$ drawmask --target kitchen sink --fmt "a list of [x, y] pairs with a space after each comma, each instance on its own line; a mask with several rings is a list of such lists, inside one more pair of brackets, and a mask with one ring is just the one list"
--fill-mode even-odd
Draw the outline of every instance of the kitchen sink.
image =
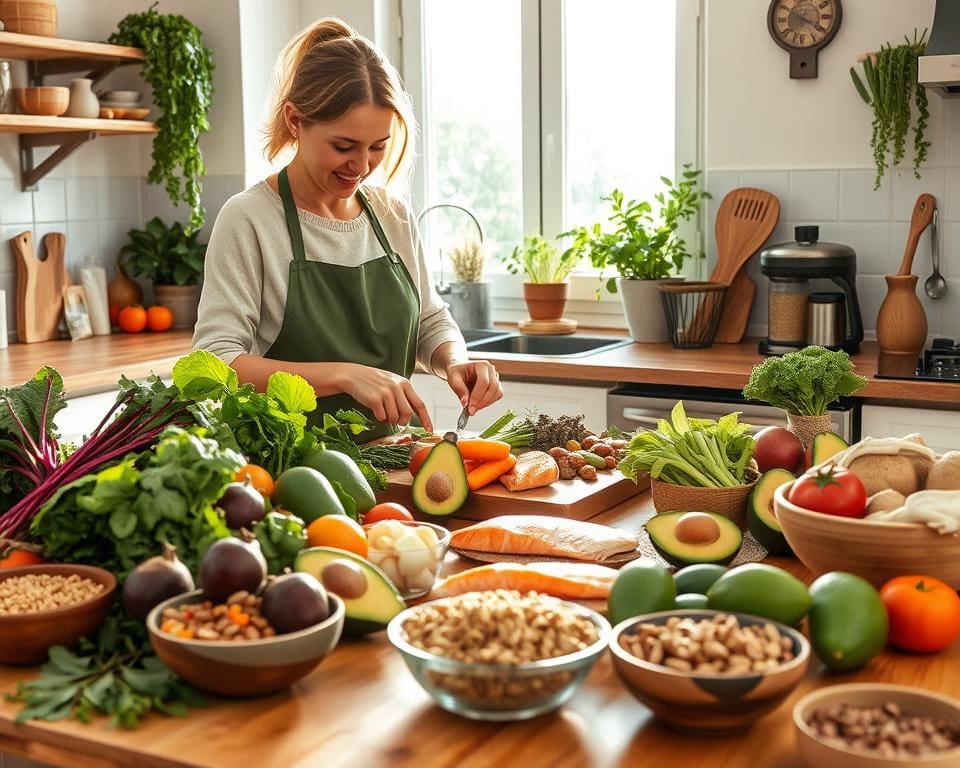
[[510, 336], [515, 334], [515, 332], [501, 329], [460, 329], [466, 343], [470, 347], [473, 343]]
[[630, 344], [630, 339], [602, 336], [573, 335], [569, 336], [534, 336], [515, 333], [510, 333], [499, 338], [485, 339], [467, 343], [467, 348], [472, 351], [502, 354], [513, 354], [552, 357], [583, 357]]

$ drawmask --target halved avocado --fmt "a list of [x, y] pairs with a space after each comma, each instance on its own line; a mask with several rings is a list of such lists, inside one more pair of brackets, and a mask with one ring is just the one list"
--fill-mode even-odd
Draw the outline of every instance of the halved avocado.
[[696, 563], [708, 563], [725, 564], [733, 560], [742, 545], [742, 535], [735, 523], [722, 515], [709, 512], [672, 512], [656, 515], [644, 525], [655, 548], [668, 562], [680, 566]]
[[832, 458], [837, 454], [849, 447], [848, 443], [833, 432], [825, 432], [816, 434], [808, 447], [805, 458], [807, 467], [815, 466], [827, 461]]
[[[335, 592], [344, 600], [346, 618], [343, 630], [348, 634], [361, 635], [383, 630], [389, 621], [407, 607], [395, 586], [382, 570], [365, 559], [351, 552], [331, 547], [314, 547], [301, 550], [295, 561], [295, 571], [312, 574], [331, 591]], [[323, 577], [324, 569], [331, 564], [344, 561], [359, 568], [366, 580], [366, 589], [357, 597], [349, 598], [338, 592]]]
[[461, 508], [469, 495], [469, 488], [466, 471], [462, 457], [456, 444], [457, 438], [455, 432], [447, 432], [442, 440], [432, 448], [414, 478], [411, 491], [413, 503], [419, 511], [425, 514], [437, 516], [451, 515]]
[[772, 554], [792, 555], [793, 553], [782, 532], [779, 522], [774, 514], [773, 503], [774, 492], [779, 487], [796, 479], [794, 475], [787, 470], [778, 468], [769, 470], [762, 475], [751, 492], [748, 501], [747, 514], [748, 528], [754, 538]]

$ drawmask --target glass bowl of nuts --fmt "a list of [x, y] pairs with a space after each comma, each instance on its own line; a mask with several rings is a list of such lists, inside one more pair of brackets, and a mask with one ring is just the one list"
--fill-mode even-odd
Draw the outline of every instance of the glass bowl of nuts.
[[800, 756], [809, 768], [828, 766], [832, 768], [861, 768], [866, 765], [881, 768], [915, 765], [925, 768], [954, 768], [960, 764], [960, 701], [944, 695], [908, 686], [866, 683], [855, 683], [824, 687], [807, 694], [796, 703], [793, 710], [793, 720]]
[[430, 592], [442, 566], [451, 538], [451, 532], [440, 525], [418, 521], [414, 522], [388, 519], [364, 526], [368, 542], [367, 559], [382, 570], [394, 584], [405, 601], [423, 596]]
[[345, 607], [341, 598], [328, 591], [329, 613], [325, 619], [304, 629], [283, 634], [276, 632], [259, 612], [260, 597], [242, 591], [230, 596], [225, 603], [215, 603], [207, 599], [202, 590], [195, 590], [169, 599], [156, 606], [147, 617], [146, 624], [153, 649], [169, 668], [192, 685], [210, 692], [228, 696], [247, 696], [262, 695], [284, 689], [312, 671], [339, 641], [345, 618]]
[[606, 620], [596, 612], [570, 602], [532, 592], [522, 595], [518, 591], [495, 590], [469, 593], [421, 604], [403, 611], [391, 620], [386, 632], [391, 643], [399, 650], [415, 679], [441, 708], [470, 719], [495, 721], [528, 719], [559, 707], [573, 695], [607, 645], [610, 629]]
[[38, 664], [46, 661], [49, 648], [54, 645], [72, 645], [82, 637], [92, 637], [109, 612], [116, 587], [116, 578], [108, 571], [98, 567], [76, 564], [42, 564], [0, 570], [0, 663], [21, 665]]
[[675, 610], [643, 615], [623, 621], [613, 628], [610, 644], [615, 669], [628, 689], [661, 720], [678, 729], [689, 732], [721, 735], [747, 730], [754, 720], [778, 706], [804, 676], [810, 655], [809, 641], [793, 628], [755, 616], [706, 610]]

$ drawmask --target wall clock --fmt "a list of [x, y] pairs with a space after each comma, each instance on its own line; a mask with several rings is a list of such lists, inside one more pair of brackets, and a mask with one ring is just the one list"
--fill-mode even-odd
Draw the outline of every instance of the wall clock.
[[817, 58], [819, 50], [831, 42], [840, 27], [842, 16], [841, 0], [772, 0], [768, 12], [768, 29], [775, 42], [790, 54], [789, 75], [792, 79], [817, 78]]

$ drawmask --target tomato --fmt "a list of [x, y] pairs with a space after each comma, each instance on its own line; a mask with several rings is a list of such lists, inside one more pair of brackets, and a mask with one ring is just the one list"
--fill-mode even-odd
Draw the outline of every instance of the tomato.
[[239, 469], [235, 475], [236, 480], [242, 482], [249, 478], [252, 486], [265, 497], [269, 498], [273, 493], [275, 484], [274, 480], [268, 471], [262, 467], [258, 465], [248, 463]]
[[415, 476], [433, 447], [432, 445], [426, 445], [424, 446], [414, 448], [411, 452], [409, 466], [409, 471], [412, 476]]
[[392, 502], [386, 502], [375, 505], [363, 517], [363, 521], [365, 525], [389, 519], [409, 521], [413, 521], [414, 517], [407, 508], [400, 504]]
[[118, 317], [118, 325], [124, 332], [131, 333], [138, 333], [143, 331], [147, 325], [147, 312], [141, 305], [129, 305], [120, 311]]
[[322, 516], [311, 522], [307, 528], [307, 542], [310, 547], [321, 546], [334, 547], [352, 552], [363, 557], [367, 557], [368, 547], [366, 533], [362, 527], [353, 519], [341, 514], [330, 514]]
[[837, 516], [858, 518], [864, 516], [866, 504], [866, 493], [862, 482], [857, 476], [845, 468], [829, 464], [822, 468], [803, 475], [791, 487], [788, 496], [790, 502], [805, 509]]
[[170, 329], [173, 323], [173, 315], [170, 309], [164, 306], [158, 305], [153, 305], [146, 312], [146, 326], [152, 332], [162, 332]]
[[111, 326], [118, 326], [118, 320], [121, 307], [115, 304], [108, 304], [108, 311], [109, 319]]
[[47, 560], [33, 552], [21, 549], [13, 549], [8, 555], [0, 560], [0, 569], [42, 564], [47, 562]]
[[947, 647], [960, 635], [960, 598], [950, 585], [929, 576], [908, 575], [892, 578], [882, 586], [880, 594], [889, 615], [889, 643], [904, 650], [923, 653], [935, 652]]

